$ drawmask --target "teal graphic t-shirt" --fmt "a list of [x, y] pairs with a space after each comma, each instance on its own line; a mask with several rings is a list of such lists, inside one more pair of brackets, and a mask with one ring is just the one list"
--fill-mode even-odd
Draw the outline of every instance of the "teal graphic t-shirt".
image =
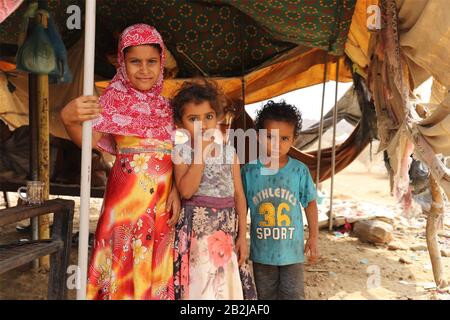
[[310, 201], [316, 199], [316, 190], [308, 168], [301, 162], [289, 157], [288, 163], [275, 173], [272, 169], [264, 167], [259, 160], [245, 165], [241, 170], [243, 184], [251, 217], [251, 237], [250, 259], [255, 262], [264, 264], [280, 266], [304, 262], [304, 241], [302, 209], [307, 207]]

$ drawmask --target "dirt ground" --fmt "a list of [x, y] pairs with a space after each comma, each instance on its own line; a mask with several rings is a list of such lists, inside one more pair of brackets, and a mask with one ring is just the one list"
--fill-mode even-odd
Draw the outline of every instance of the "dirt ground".
[[[340, 237], [321, 229], [319, 240], [320, 259], [316, 265], [305, 265], [305, 289], [307, 299], [411, 299], [450, 299], [449, 291], [435, 289], [428, 251], [410, 251], [410, 247], [415, 244], [425, 244], [425, 231], [426, 217], [418, 212], [415, 217], [407, 221], [397, 217], [394, 224], [394, 241], [403, 243], [407, 250], [388, 250], [386, 245], [377, 246], [361, 242], [352, 236]], [[335, 198], [340, 199], [369, 202], [389, 208], [400, 217], [401, 207], [389, 193], [389, 184], [381, 157], [377, 156], [370, 162], [366, 151], [360, 158], [335, 177]], [[47, 274], [31, 270], [30, 266], [24, 266], [0, 276], [0, 299], [46, 299]], [[23, 234], [16, 232], [14, 224], [0, 229], [0, 243], [27, 237]], [[94, 232], [101, 205], [101, 199], [92, 199], [92, 205], [90, 230]], [[450, 250], [450, 223], [446, 220], [445, 230], [446, 236], [439, 237], [441, 248]], [[442, 261], [446, 280], [450, 280], [450, 257], [443, 257]], [[73, 245], [71, 255], [71, 264], [76, 264], [78, 246]], [[70, 290], [69, 299], [75, 299], [76, 294], [75, 290]], [[329, 181], [323, 184], [323, 190], [329, 190], [330, 185]], [[400, 258], [407, 260], [410, 264], [399, 263]], [[75, 220], [75, 230], [78, 226], [78, 211]], [[16, 200], [11, 193], [12, 205]], [[446, 215], [449, 211], [447, 206]]]

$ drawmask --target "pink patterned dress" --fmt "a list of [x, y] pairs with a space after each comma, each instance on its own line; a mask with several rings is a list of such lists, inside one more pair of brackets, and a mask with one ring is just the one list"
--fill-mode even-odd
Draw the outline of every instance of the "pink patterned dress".
[[[176, 299], [203, 300], [231, 300], [256, 299], [256, 291], [253, 279], [248, 264], [239, 267], [235, 247], [235, 241], [238, 229], [238, 217], [235, 209], [232, 170], [233, 157], [235, 153], [233, 147], [225, 145], [223, 154], [225, 162], [219, 158], [214, 161], [206, 163], [199, 188], [195, 195], [190, 200], [183, 200], [180, 218], [176, 228], [174, 278]], [[183, 162], [191, 164], [191, 155], [182, 152]]]

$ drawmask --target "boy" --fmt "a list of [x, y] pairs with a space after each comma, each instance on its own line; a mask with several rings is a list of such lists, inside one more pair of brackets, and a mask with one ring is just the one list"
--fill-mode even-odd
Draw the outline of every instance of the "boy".
[[[316, 198], [316, 191], [308, 168], [302, 163], [288, 156], [289, 151], [300, 131], [302, 122], [301, 115], [295, 107], [283, 101], [278, 103], [269, 101], [258, 113], [255, 123], [257, 130], [266, 129], [268, 135], [259, 141], [261, 147], [266, 149], [266, 153], [274, 163], [262, 164], [259, 159], [244, 166], [241, 171], [244, 188], [251, 216], [251, 241], [250, 258], [253, 262], [253, 268], [258, 298], [264, 300], [285, 299], [299, 300], [304, 299], [303, 266], [304, 260], [304, 252], [309, 255], [309, 262], [314, 263], [318, 255], [317, 243], [318, 239], [318, 216]], [[301, 206], [305, 209], [309, 230], [309, 237], [304, 248], [303, 226]], [[274, 137], [279, 139], [279, 148], [272, 150], [271, 141]]]

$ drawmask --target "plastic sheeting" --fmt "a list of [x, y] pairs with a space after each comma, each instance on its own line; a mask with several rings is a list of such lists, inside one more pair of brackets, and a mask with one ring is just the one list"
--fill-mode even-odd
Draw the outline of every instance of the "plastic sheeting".
[[[356, 93], [352, 86], [342, 97], [337, 104], [338, 111], [337, 120], [338, 124], [341, 120], [345, 120], [352, 125], [356, 126], [359, 121], [361, 117], [361, 111]], [[305, 149], [312, 145], [318, 138], [319, 134], [319, 129], [320, 123], [317, 123], [307, 129], [302, 131], [299, 136], [296, 140], [295, 146], [300, 149]], [[323, 122], [323, 126], [324, 132], [333, 126], [333, 118], [334, 106], [324, 117]]]
[[402, 0], [396, 0], [399, 17], [400, 44], [402, 53], [405, 57], [413, 83], [413, 88], [417, 87], [431, 75], [443, 85], [448, 87], [450, 83], [450, 13], [448, 0], [416, 0], [412, 1]]

